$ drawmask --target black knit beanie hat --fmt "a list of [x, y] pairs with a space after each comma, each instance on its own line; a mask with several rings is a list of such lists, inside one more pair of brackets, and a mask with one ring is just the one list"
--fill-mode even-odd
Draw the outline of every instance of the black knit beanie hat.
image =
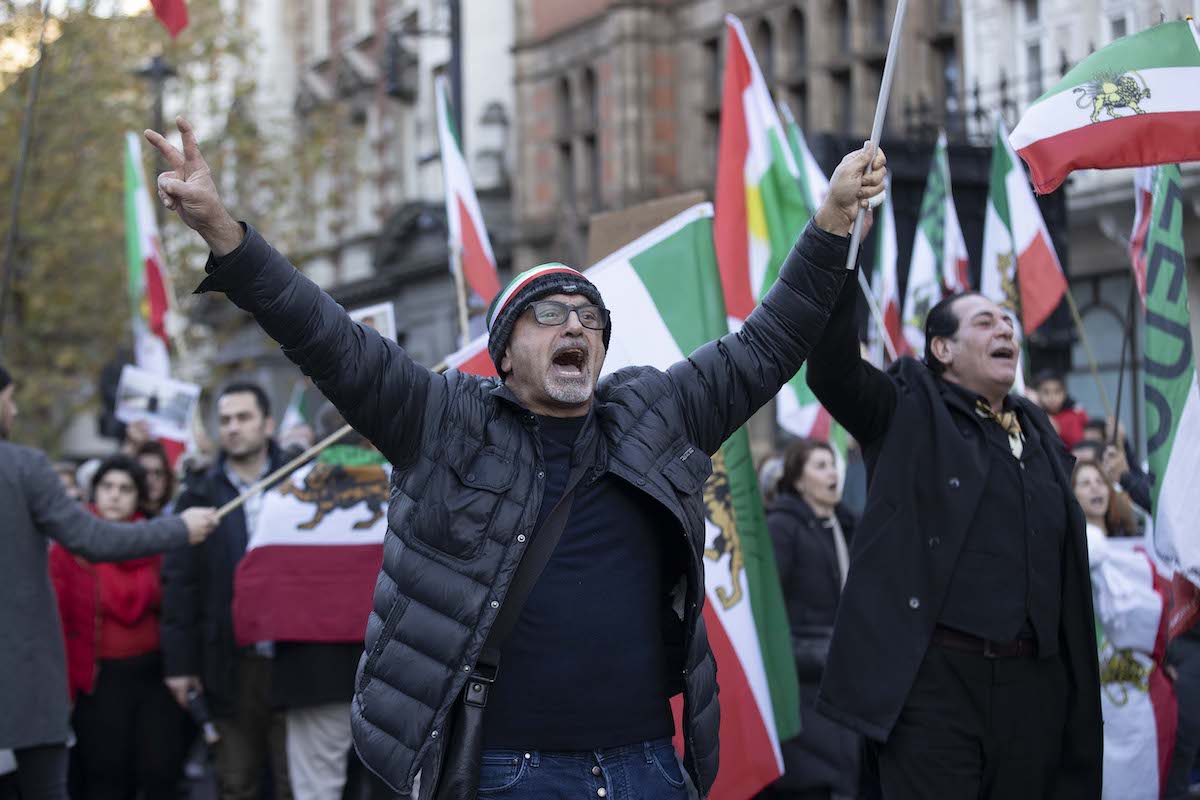
[[[547, 263], [523, 272], [518, 275], [496, 295], [489, 308], [486, 319], [489, 334], [488, 351], [499, 375], [505, 377], [500, 365], [517, 319], [532, 302], [553, 294], [579, 294], [602, 308], [606, 307], [598, 289], [581, 273], [560, 263]], [[603, 332], [603, 343], [607, 352], [611, 336], [611, 318]]]

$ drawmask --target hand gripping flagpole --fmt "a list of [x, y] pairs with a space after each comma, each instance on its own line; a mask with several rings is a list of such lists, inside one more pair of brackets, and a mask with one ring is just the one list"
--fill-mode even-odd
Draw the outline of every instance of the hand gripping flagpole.
[[[907, 0], [898, 0], [892, 28], [870, 140], [866, 172], [869, 173], [882, 131], [892, 83], [900, 49], [900, 37], [906, 13]], [[864, 220], [864, 210], [860, 205], [855, 218], [847, 260], [846, 267], [849, 271], [854, 268], [861, 243]]]
[[[354, 430], [351, 425], [347, 424], [334, 432], [267, 476], [261, 479], [237, 497], [218, 509], [216, 513], [218, 521], [256, 495], [267, 490], [303, 466], [320, 453]], [[444, 373], [449, 367], [444, 362], [431, 369], [436, 374]]]

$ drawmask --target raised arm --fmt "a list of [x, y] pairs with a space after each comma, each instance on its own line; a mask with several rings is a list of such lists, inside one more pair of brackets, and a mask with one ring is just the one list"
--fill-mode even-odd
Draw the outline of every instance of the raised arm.
[[862, 359], [859, 347], [855, 316], [857, 281], [852, 275], [843, 286], [821, 338], [809, 356], [807, 382], [821, 403], [838, 422], [863, 445], [873, 442], [886, 431], [896, 404], [896, 387], [890, 377]]
[[871, 172], [864, 174], [868, 154], [864, 148], [847, 155], [834, 172], [827, 197], [780, 269], [778, 280], [739, 330], [698, 348], [689, 358], [670, 367], [669, 372], [679, 392], [682, 407], [696, 444], [711, 454], [759, 408], [771, 399], [799, 370], [820, 336], [848, 272], [845, 268], [849, 240], [848, 235], [858, 208], [883, 191], [885, 156], [878, 151]]
[[[58, 477], [45, 455], [38, 451], [29, 450], [21, 477], [30, 515], [38, 531], [58, 542], [68, 550], [94, 562], [123, 560], [157, 554], [185, 546], [191, 541], [202, 541], [216, 524], [212, 509], [194, 509], [188, 517], [168, 516], [153, 520], [133, 523], [118, 523], [105, 521], [88, 512], [81, 504], [67, 496]], [[211, 518], [211, 522], [200, 522], [200, 517]], [[197, 520], [190, 531], [188, 520]]]
[[282, 345], [285, 354], [305, 372], [355, 429], [369, 438], [394, 465], [406, 466], [418, 451], [423, 414], [446, 395], [446, 381], [413, 361], [395, 341], [386, 340], [372, 328], [354, 322], [336, 302], [292, 266], [251, 227], [237, 223], [222, 204], [189, 122], [176, 118], [183, 141], [182, 153], [154, 131], [146, 131], [146, 139], [161, 152], [173, 169], [158, 176], [158, 194], [163, 203], [203, 237], [213, 253], [208, 266], [209, 275], [197, 291], [222, 291], [238, 306], [253, 315], [264, 331]]

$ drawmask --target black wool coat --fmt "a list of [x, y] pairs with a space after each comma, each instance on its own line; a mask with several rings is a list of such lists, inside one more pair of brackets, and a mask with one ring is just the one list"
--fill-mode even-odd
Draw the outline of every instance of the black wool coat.
[[[422, 770], [421, 797], [431, 796], [436, 781], [449, 713], [479, 656], [534, 527], [545, 484], [536, 420], [501, 381], [451, 371], [439, 376], [420, 366], [395, 342], [356, 322], [249, 227], [243, 245], [211, 269], [200, 291], [221, 290], [257, 320], [340, 411], [394, 466], [383, 559], [352, 703], [353, 740], [364, 763], [401, 794], [411, 794], [415, 776]], [[709, 456], [798, 371], [823, 326], [848, 272], [844, 269], [848, 241], [809, 226], [781, 269], [780, 278], [740, 331], [705, 345], [665, 371], [644, 367], [625, 368], [601, 379], [578, 442], [584, 453], [590, 437], [598, 439], [598, 466], [654, 498], [673, 514], [679, 526], [662, 534], [689, 545], [682, 613], [672, 611], [683, 645], [671, 682], [683, 691], [684, 765], [702, 795], [706, 795], [717, 774], [719, 717], [715, 663], [703, 623], [705, 522], [703, 486], [712, 469]], [[665, 596], [661, 612], [673, 607]]]
[[[809, 356], [808, 383], [824, 406], [862, 445], [869, 478], [868, 500], [851, 549], [851, 568], [842, 597], [817, 706], [821, 712], [877, 741], [885, 741], [897, 720], [929, 644], [961, 549], [988, 477], [989, 456], [982, 426], [952, 416], [939, 391], [937, 377], [921, 362], [906, 356], [883, 373], [860, 358], [854, 317], [855, 281], [848, 279], [821, 340]], [[1063, 449], [1051, 446], [1057, 436], [1044, 412], [1021, 397], [1012, 397], [1023, 419], [1036, 427], [1067, 508], [1068, 524], [1061, 562], [1060, 654], [1068, 673], [1070, 688], [1055, 798], [1094, 798], [1100, 796], [1103, 741], [1097, 654], [1084, 520], [1069, 483], [1074, 459]]]
[[[781, 743], [786, 773], [774, 784], [775, 788], [796, 791], [827, 789], [852, 797], [857, 791], [860, 739], [855, 732], [815, 712], [816, 697], [827, 657], [842, 587], [842, 582], [832, 532], [799, 495], [782, 492], [766, 514], [789, 621], [792, 645], [799, 681], [803, 729], [799, 736]], [[840, 507], [836, 513], [848, 546], [853, 539], [856, 521], [851, 513]]]

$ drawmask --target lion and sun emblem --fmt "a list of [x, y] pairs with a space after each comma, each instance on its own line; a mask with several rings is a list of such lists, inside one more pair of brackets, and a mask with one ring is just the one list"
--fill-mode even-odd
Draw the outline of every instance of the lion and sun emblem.
[[1119, 119], [1130, 115], [1117, 113], [1117, 109], [1129, 109], [1136, 115], [1148, 113], [1138, 105], [1143, 101], [1151, 97], [1151, 90], [1142, 76], [1136, 70], [1124, 74], [1115, 72], [1103, 73], [1097, 75], [1091, 80], [1073, 89], [1073, 93], [1077, 95], [1076, 104], [1079, 109], [1091, 109], [1090, 122], [1099, 123], [1101, 114], [1106, 112], [1109, 119]]

